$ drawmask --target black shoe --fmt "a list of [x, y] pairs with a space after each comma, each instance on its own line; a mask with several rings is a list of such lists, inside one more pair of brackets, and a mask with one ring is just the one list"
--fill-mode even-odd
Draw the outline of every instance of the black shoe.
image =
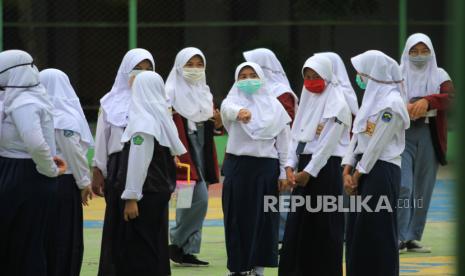
[[431, 248], [425, 247], [418, 242], [418, 241], [413, 240], [411, 241], [407, 241], [406, 243], [406, 247], [408, 252], [421, 253], [431, 253]]
[[169, 246], [169, 256], [172, 261], [176, 263], [181, 264], [183, 260], [183, 254], [184, 256], [182, 249], [177, 246], [177, 245], [172, 244], [170, 245]]
[[209, 264], [208, 262], [202, 261], [198, 259], [195, 255], [189, 254], [184, 254], [182, 258], [182, 262], [181, 265], [184, 266], [194, 266], [192, 267], [208, 266]]

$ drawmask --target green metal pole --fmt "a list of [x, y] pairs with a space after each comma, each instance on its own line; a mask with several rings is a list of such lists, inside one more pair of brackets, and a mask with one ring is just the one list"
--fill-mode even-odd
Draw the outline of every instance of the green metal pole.
[[465, 95], [460, 91], [464, 91], [465, 83], [463, 77], [465, 73], [464, 58], [465, 36], [464, 19], [465, 5], [463, 0], [454, 0], [450, 6], [449, 12], [453, 17], [453, 26], [449, 33], [450, 51], [445, 51], [449, 53], [449, 61], [451, 61], [454, 85], [456, 92], [456, 102], [454, 105], [456, 109], [454, 122], [458, 129], [458, 139], [455, 140], [455, 148], [459, 151], [453, 156], [457, 156], [455, 165], [457, 180], [456, 187], [456, 196], [455, 200], [458, 212], [458, 220], [456, 236], [458, 240], [456, 244], [456, 250], [458, 255], [457, 264], [457, 275], [465, 275], [465, 187], [465, 178], [464, 166], [465, 146], [463, 142], [465, 138]]
[[0, 51], [3, 51], [3, 0], [0, 0]]
[[129, 49], [132, 49], [137, 47], [137, 0], [129, 0]]
[[402, 53], [405, 43], [407, 36], [407, 1], [409, 0], [399, 0], [399, 21], [398, 25], [399, 29], [398, 32], [399, 38], [398, 36], [399, 42], [399, 58], [402, 54]]

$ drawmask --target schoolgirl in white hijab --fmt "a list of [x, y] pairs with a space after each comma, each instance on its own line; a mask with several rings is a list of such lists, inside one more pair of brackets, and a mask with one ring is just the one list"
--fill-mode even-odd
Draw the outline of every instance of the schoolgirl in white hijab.
[[[46, 89], [49, 96], [54, 107], [54, 124], [58, 150], [67, 162], [69, 166], [67, 174], [73, 174], [77, 185], [80, 189], [87, 187], [90, 182], [90, 174], [87, 162], [87, 150], [94, 145], [93, 137], [81, 106], [79, 98], [73, 88], [67, 75], [63, 72], [57, 69], [46, 69], [40, 72], [40, 80]], [[69, 138], [72, 137], [72, 143], [62, 143], [64, 138]]]
[[[291, 127], [298, 109], [298, 98], [291, 88], [289, 81], [281, 64], [274, 52], [269, 49], [263, 48], [258, 48], [256, 49], [243, 52], [243, 55], [246, 61], [259, 64], [264, 73], [267, 80], [267, 85], [270, 87], [271, 95], [274, 95], [283, 106], [291, 119]], [[280, 217], [279, 240], [281, 242], [283, 238], [288, 212], [280, 212]], [[291, 192], [283, 190], [282, 194], [286, 196]]]
[[427, 35], [420, 33], [412, 34], [407, 40], [401, 59], [402, 75], [405, 79], [409, 114], [412, 121], [411, 126], [406, 132], [406, 148], [402, 156], [402, 178], [400, 199], [404, 202], [413, 202], [419, 198], [423, 200], [424, 205], [420, 208], [416, 205], [409, 208], [399, 208], [398, 218], [400, 245], [400, 250], [421, 253], [430, 253], [431, 249], [420, 244], [426, 221], [428, 209], [436, 181], [436, 176], [439, 164], [443, 165], [447, 164], [446, 156], [447, 148], [447, 110], [454, 92], [452, 81], [445, 70], [438, 67], [436, 54], [431, 40]]
[[[129, 109], [129, 120], [120, 142], [127, 143], [123, 151], [127, 151], [126, 170], [122, 177], [120, 195], [123, 200], [120, 208], [119, 223], [132, 231], [125, 231], [118, 238], [121, 249], [116, 266], [118, 273], [125, 274], [171, 275], [168, 254], [168, 203], [171, 193], [176, 185], [174, 156], [184, 154], [186, 150], [180, 140], [167, 103], [163, 80], [156, 72], [143, 72], [136, 77], [134, 81], [131, 103]], [[140, 265], [140, 260], [145, 260], [143, 266]], [[155, 244], [158, 250], [152, 249]]]
[[333, 72], [336, 78], [340, 88], [344, 92], [344, 96], [349, 106], [351, 111], [354, 116], [357, 114], [359, 107], [357, 97], [350, 81], [348, 75], [345, 65], [341, 58], [337, 53], [331, 52], [322, 52], [314, 55], [322, 55], [326, 57], [331, 60], [333, 68]]
[[[108, 157], [112, 154], [121, 151], [122, 145], [120, 142], [122, 133], [127, 124], [128, 116], [128, 111], [131, 94], [130, 81], [135, 75], [143, 70], [147, 70], [154, 71], [155, 65], [153, 57], [147, 50], [138, 48], [130, 50], [126, 53], [119, 68], [112, 88], [101, 100], [101, 107], [97, 123], [95, 152], [93, 161], [94, 175], [98, 176], [99, 180], [94, 177], [93, 186], [93, 191], [98, 195], [103, 196], [101, 189], [103, 178], [107, 178], [107, 167]], [[147, 59], [148, 64], [141, 65]]]
[[112, 256], [113, 250], [113, 243], [112, 232], [116, 231], [114, 218], [117, 212], [118, 195], [114, 188], [115, 183], [118, 170], [120, 157], [123, 146], [121, 142], [121, 138], [128, 121], [129, 106], [131, 98], [131, 84], [137, 74], [143, 71], [154, 71], [155, 67], [155, 63], [151, 53], [144, 49], [137, 48], [129, 51], [124, 56], [118, 71], [112, 89], [101, 100], [101, 107], [98, 118], [95, 139], [95, 151], [93, 161], [93, 170], [92, 189], [95, 194], [102, 196], [105, 185], [106, 210], [102, 236], [101, 256], [99, 266], [99, 275], [105, 275], [112, 274], [115, 268], [114, 259]]
[[153, 72], [145, 72], [140, 74], [135, 82], [133, 87], [134, 95], [132, 96], [129, 115], [129, 120], [122, 137], [121, 142], [126, 143], [137, 133], [144, 133], [153, 136], [158, 142], [161, 145], [169, 148], [173, 156], [182, 155], [186, 150], [179, 139], [176, 127], [169, 112], [169, 106], [166, 100], [166, 95], [163, 81], [157, 73]]
[[[264, 195], [278, 196], [278, 179], [281, 184], [285, 177], [284, 167], [286, 160], [290, 129], [289, 128], [290, 118], [281, 104], [272, 93], [267, 84], [267, 80], [262, 70], [258, 64], [250, 62], [244, 62], [237, 67], [235, 74], [235, 82], [228, 95], [221, 105], [221, 112], [224, 125], [229, 133], [223, 170], [225, 176], [223, 190], [223, 210], [225, 217], [226, 246], [228, 255], [228, 268], [233, 274], [252, 270], [259, 275], [263, 275], [263, 267], [277, 267], [278, 230], [279, 214], [274, 212], [263, 212]], [[242, 244], [237, 246], [237, 240]]]
[[48, 215], [53, 206], [50, 205], [56, 192], [56, 177], [66, 171], [66, 164], [61, 158], [55, 157], [55, 148], [53, 120], [53, 107], [48, 98], [45, 90], [39, 81], [39, 73], [33, 62], [33, 58], [26, 52], [19, 50], [8, 50], [0, 53], [0, 86], [2, 97], [0, 112], [0, 210], [0, 219], [1, 223], [0, 232], [0, 251], [2, 270], [6, 275], [34, 275], [45, 276], [50, 269], [45, 261], [46, 257], [45, 245], [47, 240], [45, 229], [52, 219]]
[[[341, 196], [343, 192], [342, 185], [341, 158], [347, 149], [349, 141], [349, 131], [351, 124], [351, 112], [344, 97], [344, 93], [333, 74], [332, 62], [323, 55], [316, 55], [308, 58], [302, 69], [302, 75], [304, 79], [304, 86], [302, 90], [300, 106], [292, 130], [292, 141], [289, 151], [289, 157], [286, 166], [289, 184], [299, 184], [293, 191], [295, 195], [315, 197], [323, 195]], [[342, 262], [344, 218], [342, 213], [335, 213], [314, 214], [308, 212], [302, 205], [289, 215], [285, 233], [280, 261], [280, 275], [305, 275], [314, 273], [328, 275], [342, 275]], [[300, 171], [294, 177], [294, 170]]]
[[[409, 100], [413, 98], [427, 96], [431, 94], [438, 94], [440, 91], [440, 85], [444, 82], [450, 80], [449, 75], [443, 69], [438, 67], [435, 53], [431, 39], [426, 35], [421, 33], [417, 33], [410, 36], [407, 41], [401, 58], [401, 63], [400, 63], [402, 74], [405, 78], [405, 84], [407, 95]], [[410, 54], [414, 46], [419, 43], [422, 43], [426, 45], [428, 51], [424, 53], [414, 53], [417, 55]]]
[[[207, 266], [208, 262], [199, 260], [194, 254], [198, 254], [200, 250], [202, 237], [201, 232], [208, 206], [208, 192], [207, 185], [219, 182], [219, 173], [214, 136], [221, 132], [222, 124], [218, 109], [214, 109], [213, 96], [206, 82], [205, 70], [206, 66], [206, 59], [204, 55], [198, 48], [188, 47], [183, 49], [177, 54], [174, 65], [166, 81], [166, 89], [169, 101], [173, 108], [173, 119], [178, 129], [180, 138], [187, 150], [187, 153], [179, 157], [181, 162], [191, 164], [191, 179], [197, 182], [194, 191], [191, 209], [177, 209], [176, 214], [176, 225], [170, 229], [171, 244], [170, 249], [170, 257], [175, 263], [192, 266]], [[187, 180], [186, 170], [177, 170], [177, 180]]]
[[67, 172], [58, 178], [57, 202], [52, 213], [55, 223], [48, 228], [51, 233], [48, 251], [48, 262], [54, 268], [50, 268], [50, 275], [79, 275], [82, 262], [83, 246], [83, 212], [82, 205], [88, 205], [88, 200], [92, 198], [90, 173], [87, 158], [87, 149], [93, 145], [93, 138], [77, 96], [67, 75], [62, 71], [55, 69], [47, 69], [40, 72], [40, 81], [46, 89], [54, 107], [54, 116], [55, 138], [57, 149], [57, 155], [63, 158], [69, 165]]
[[187, 119], [190, 130], [195, 130], [195, 123], [202, 122], [207, 120], [213, 117], [213, 96], [208, 85], [206, 84], [205, 69], [206, 68], [185, 68], [186, 63], [195, 55], [199, 55], [202, 59], [205, 67], [206, 65], [206, 60], [204, 55], [199, 49], [192, 47], [188, 47], [179, 52], [176, 57], [174, 65], [166, 81], [166, 89], [168, 98], [170, 103], [176, 111], [183, 117]]
[[[294, 119], [296, 113], [298, 108], [298, 98], [291, 88], [289, 81], [283, 68], [281, 64], [274, 53], [270, 50], [265, 48], [259, 48], [244, 52], [243, 55], [246, 61], [255, 63], [259, 64], [264, 73], [267, 80], [267, 85], [270, 87], [271, 95], [274, 95], [283, 105], [291, 118]], [[292, 100], [292, 110], [286, 109], [289, 99], [282, 96], [285, 95], [289, 95]]]
[[375, 211], [377, 206], [382, 206], [375, 214], [363, 208], [360, 212], [352, 211], [349, 215], [349, 228], [347, 234], [347, 275], [399, 275], [399, 264], [396, 208], [399, 194], [401, 155], [405, 147], [405, 131], [410, 125], [406, 104], [403, 99], [402, 77], [398, 63], [380, 51], [371, 50], [351, 58], [354, 67], [357, 72], [357, 82], [361, 88], [365, 88], [363, 100], [353, 126], [353, 137], [348, 151], [342, 162], [345, 166], [343, 174], [345, 190], [350, 194], [357, 193], [363, 201], [370, 197], [367, 205]]

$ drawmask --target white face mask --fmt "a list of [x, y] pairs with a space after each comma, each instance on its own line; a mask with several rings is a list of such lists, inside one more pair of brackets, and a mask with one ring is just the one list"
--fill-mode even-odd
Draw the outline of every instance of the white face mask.
[[183, 76], [186, 80], [187, 81], [191, 83], [195, 83], [205, 78], [205, 68], [183, 68]]
[[415, 56], [409, 55], [409, 59], [411, 63], [417, 67], [421, 68], [422, 67], [426, 65], [429, 61], [431, 59], [431, 55], [429, 54], [427, 55], [419, 55]]

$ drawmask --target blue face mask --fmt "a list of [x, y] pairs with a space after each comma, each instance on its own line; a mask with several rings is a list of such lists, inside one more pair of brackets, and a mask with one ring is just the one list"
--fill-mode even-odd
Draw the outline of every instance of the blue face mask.
[[412, 64], [418, 67], [422, 67], [427, 64], [431, 57], [430, 53], [429, 55], [419, 55], [415, 56], [409, 55], [409, 59]]
[[365, 90], [367, 85], [362, 79], [360, 75], [357, 74], [356, 77], [356, 82], [359, 87], [363, 90]]
[[236, 82], [236, 87], [240, 90], [245, 94], [250, 96], [251, 95], [256, 94], [262, 85], [262, 81], [259, 79], [244, 79]]

